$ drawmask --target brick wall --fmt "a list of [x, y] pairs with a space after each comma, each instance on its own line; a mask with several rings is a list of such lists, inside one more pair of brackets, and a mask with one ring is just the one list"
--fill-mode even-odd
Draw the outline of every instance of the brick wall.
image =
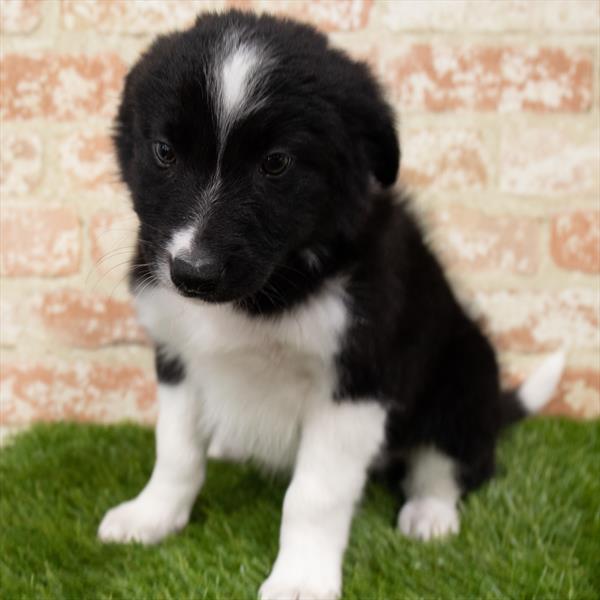
[[124, 72], [156, 33], [189, 24], [199, 10], [235, 5], [284, 12], [308, 20], [329, 31], [336, 43], [370, 62], [389, 87], [390, 98], [401, 113], [403, 153], [402, 180], [418, 193], [418, 206], [462, 296], [485, 323], [499, 347], [508, 382], [520, 379], [548, 352], [563, 345], [569, 349], [569, 368], [549, 411], [587, 417], [600, 415], [599, 274], [600, 270], [599, 153], [599, 52], [600, 4], [594, 0], [549, 1], [435, 0], [378, 2], [374, 0], [246, 2], [232, 1], [2, 0], [1, 104], [2, 134], [1, 174], [2, 424], [17, 425], [38, 419], [153, 420], [155, 413], [151, 352], [135, 322], [124, 282], [135, 222], [124, 190], [118, 180], [108, 136]]

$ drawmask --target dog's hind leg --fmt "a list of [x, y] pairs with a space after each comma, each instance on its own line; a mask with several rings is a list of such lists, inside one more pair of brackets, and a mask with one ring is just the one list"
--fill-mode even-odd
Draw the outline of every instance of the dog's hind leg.
[[409, 457], [407, 474], [403, 482], [403, 486], [407, 499], [398, 516], [398, 526], [402, 533], [408, 536], [425, 541], [459, 532], [459, 516], [457, 504], [461, 494], [454, 460], [432, 446], [423, 446], [411, 452]]
[[[452, 406], [440, 421], [445, 426], [431, 429], [434, 443], [418, 446], [409, 453], [403, 486], [407, 499], [398, 516], [398, 528], [407, 536], [425, 540], [442, 537], [459, 531], [459, 515], [457, 504], [462, 494], [477, 488], [490, 478], [495, 470], [494, 446], [497, 435], [506, 425], [542, 407], [551, 397], [560, 378], [564, 364], [564, 354], [558, 353], [551, 356], [514, 392], [497, 395], [493, 385], [495, 378], [461, 382], [461, 371], [452, 374], [452, 385], [445, 389], [457, 390], [452, 401], [453, 394], [441, 395], [436, 414], [442, 414], [443, 406]], [[478, 399], [487, 397], [491, 399], [486, 404]], [[508, 402], [519, 403], [513, 407]], [[460, 397], [461, 404], [455, 400]]]

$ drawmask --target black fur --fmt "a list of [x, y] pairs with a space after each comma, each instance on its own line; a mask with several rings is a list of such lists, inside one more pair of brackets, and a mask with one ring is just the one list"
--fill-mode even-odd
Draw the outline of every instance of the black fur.
[[[346, 275], [352, 325], [337, 359], [337, 398], [345, 400], [372, 398], [388, 406], [387, 451], [389, 472], [402, 472], [402, 456], [416, 445], [432, 443], [457, 460], [464, 489], [474, 488], [493, 474], [495, 441], [503, 425], [521, 416], [515, 396], [501, 394], [496, 357], [491, 345], [456, 300], [435, 257], [431, 253], [401, 191], [385, 191], [397, 178], [400, 155], [392, 111], [366, 66], [329, 47], [326, 38], [312, 28], [289, 21], [234, 12], [202, 16], [190, 30], [160, 38], [129, 73], [114, 135], [121, 169], [141, 221], [136, 267], [132, 272], [132, 284], [158, 277], [155, 266], [164, 258], [164, 244], [202, 209], [207, 223], [197, 246], [223, 264], [223, 276], [216, 289], [201, 296], [208, 302], [228, 302], [255, 318], [271, 318], [307, 300], [331, 275]], [[212, 85], [205, 74], [225, 32], [242, 31], [246, 39], [266, 49], [272, 61], [264, 82], [267, 101], [234, 125], [221, 152], [221, 187], [207, 199], [204, 195], [219, 158], [217, 122], [207, 89]], [[264, 154], [277, 150], [289, 153], [294, 161], [287, 173], [273, 180], [259, 171]], [[175, 149], [177, 164], [167, 169], [158, 167], [151, 148], [154, 140], [168, 141]], [[177, 364], [158, 360], [159, 377], [167, 381], [183, 376]]]
[[185, 366], [181, 360], [177, 358], [166, 354], [161, 346], [157, 346], [155, 350], [155, 369], [159, 383], [176, 384], [184, 380], [186, 374], [185, 370]]

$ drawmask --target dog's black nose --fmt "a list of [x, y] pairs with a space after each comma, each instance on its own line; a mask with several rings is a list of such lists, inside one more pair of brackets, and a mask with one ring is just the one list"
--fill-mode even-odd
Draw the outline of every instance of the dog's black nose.
[[185, 256], [180, 256], [173, 259], [170, 266], [170, 272], [172, 281], [179, 291], [188, 296], [200, 296], [209, 295], [215, 292], [223, 275], [224, 270], [223, 266], [216, 260], [209, 258], [203, 258], [198, 260], [194, 260]]

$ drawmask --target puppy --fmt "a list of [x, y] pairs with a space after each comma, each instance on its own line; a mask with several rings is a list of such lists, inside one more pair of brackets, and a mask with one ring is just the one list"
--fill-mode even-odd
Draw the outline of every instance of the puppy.
[[495, 350], [456, 300], [437, 260], [431, 253], [401, 191], [390, 191], [398, 176], [400, 154], [393, 113], [367, 66], [328, 46], [327, 39], [311, 27], [286, 20], [234, 11], [199, 17], [192, 29], [159, 38], [128, 73], [114, 136], [121, 171], [140, 221], [137, 251], [131, 270], [131, 287], [140, 320], [156, 347], [159, 411], [156, 434], [157, 462], [149, 482], [136, 498], [108, 511], [98, 531], [102, 541], [154, 543], [185, 526], [203, 482], [209, 444], [276, 470], [294, 470], [283, 506], [279, 555], [260, 591], [260, 598], [337, 598], [341, 594], [342, 561], [353, 513], [371, 469], [386, 471], [406, 500], [398, 516], [398, 528], [407, 536], [427, 540], [459, 531], [458, 499], [493, 476], [495, 443], [503, 428], [546, 403], [561, 374], [563, 357], [555, 354], [516, 392], [501, 392]]

